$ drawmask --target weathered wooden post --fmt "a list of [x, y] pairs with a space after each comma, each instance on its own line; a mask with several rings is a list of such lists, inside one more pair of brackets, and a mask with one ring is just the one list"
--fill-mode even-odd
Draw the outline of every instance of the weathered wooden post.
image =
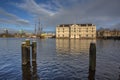
[[30, 40], [28, 39], [24, 40], [26, 41], [27, 53], [27, 61], [30, 62]]
[[32, 75], [30, 63], [26, 64], [28, 65], [22, 65], [22, 80], [33, 80], [32, 77]]
[[32, 68], [33, 66], [32, 70], [33, 80], [37, 80], [38, 76], [37, 75], [37, 66], [36, 61], [33, 61], [32, 64]]
[[94, 43], [90, 43], [89, 58], [89, 70], [95, 71], [96, 65], [96, 44]]
[[36, 41], [33, 41], [32, 44], [32, 61], [36, 61], [36, 57], [37, 51], [36, 52], [37, 45]]
[[[37, 45], [36, 41], [33, 41], [31, 46], [30, 41], [29, 39], [26, 39], [24, 43], [23, 41], [21, 46], [22, 52], [22, 68], [23, 80], [33, 80], [31, 79], [36, 80], [37, 80], [37, 69], [36, 66], [37, 68], [36, 63], [36, 56], [37, 50], [36, 52]], [[30, 58], [31, 60], [30, 54], [31, 56], [30, 52], [30, 48], [32, 45], [32, 68], [33, 66], [32, 71], [31, 73], [31, 61]]]
[[27, 55], [26, 46], [26, 42], [22, 42], [21, 48], [22, 52], [21, 50], [22, 54], [22, 65], [26, 65], [27, 63]]
[[96, 44], [94, 43], [90, 43], [89, 57], [89, 74], [88, 79], [91, 80], [95, 80], [95, 72], [96, 68], [95, 70], [96, 66]]

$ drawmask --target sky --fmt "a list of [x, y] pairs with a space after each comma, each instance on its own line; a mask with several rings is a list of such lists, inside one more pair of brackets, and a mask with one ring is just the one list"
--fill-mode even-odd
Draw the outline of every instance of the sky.
[[16, 30], [20, 30], [20, 29], [31, 32], [34, 32], [35, 27], [35, 23], [37, 24], [39, 20], [40, 20], [41, 26], [42, 26], [44, 31], [52, 31], [54, 32], [57, 25], [62, 24], [74, 24], [91, 23], [96, 25], [97, 29], [101, 28], [107, 28], [114, 29], [112, 28], [120, 29], [120, 0], [0, 0], [0, 30], [7, 28], [7, 29]]

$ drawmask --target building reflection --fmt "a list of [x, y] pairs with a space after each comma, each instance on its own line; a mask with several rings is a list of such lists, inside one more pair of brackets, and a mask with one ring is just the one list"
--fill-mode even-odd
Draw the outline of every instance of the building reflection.
[[56, 48], [57, 52], [64, 53], [64, 52], [67, 53], [74, 53], [87, 52], [88, 54], [89, 50], [90, 44], [92, 42], [96, 42], [96, 40], [88, 39], [81, 40], [79, 39], [56, 39]]
[[39, 80], [39, 78], [37, 74], [37, 66], [36, 62], [32, 62], [32, 67], [29, 62], [27, 65], [22, 65], [22, 80]]

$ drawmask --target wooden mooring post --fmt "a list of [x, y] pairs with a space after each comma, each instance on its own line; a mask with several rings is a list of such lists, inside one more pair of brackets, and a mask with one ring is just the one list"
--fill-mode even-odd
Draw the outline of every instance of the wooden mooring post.
[[89, 56], [89, 74], [88, 79], [91, 80], [95, 80], [95, 76], [96, 66], [96, 44], [94, 43], [90, 43]]
[[[22, 65], [27, 65], [25, 64], [31, 63], [31, 61], [36, 61], [36, 57], [37, 51], [36, 52], [37, 48], [37, 44], [36, 41], [33, 41], [31, 45], [30, 42], [30, 40], [28, 39], [26, 39], [24, 43], [23, 41], [21, 46], [22, 58]], [[30, 53], [30, 47], [32, 47], [32, 53], [31, 55]], [[30, 54], [31, 56], [30, 58]], [[33, 60], [31, 60], [31, 59], [32, 59]]]
[[36, 49], [37, 51], [36, 47], [37, 49], [36, 41], [33, 41], [32, 44], [32, 61], [36, 61], [36, 54], [37, 52]]
[[22, 42], [21, 48], [22, 50], [22, 65], [26, 65], [27, 63], [27, 55], [26, 46], [26, 42]]
[[[23, 80], [37, 80], [37, 69], [36, 66], [37, 68], [36, 59], [37, 50], [36, 52], [37, 48], [37, 42], [35, 41], [32, 42], [32, 44], [30, 44], [30, 40], [28, 39], [26, 39], [24, 43], [23, 41], [21, 47], [22, 52], [21, 50], [22, 54], [22, 57], [21, 55], [22, 59], [22, 72]], [[31, 50], [29, 49], [32, 49], [32, 52], [30, 53]]]
[[30, 62], [30, 40], [28, 39], [25, 40], [26, 44], [27, 57], [28, 62]]
[[96, 65], [96, 44], [94, 43], [90, 43], [89, 58], [89, 70], [95, 71]]

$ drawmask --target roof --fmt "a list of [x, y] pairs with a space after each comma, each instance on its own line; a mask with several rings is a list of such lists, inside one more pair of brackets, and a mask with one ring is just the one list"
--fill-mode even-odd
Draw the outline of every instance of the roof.
[[[57, 26], [60, 27], [71, 27], [69, 26], [73, 25], [75, 24], [61, 24]], [[81, 26], [96, 26], [93, 24], [77, 24], [75, 25]]]

